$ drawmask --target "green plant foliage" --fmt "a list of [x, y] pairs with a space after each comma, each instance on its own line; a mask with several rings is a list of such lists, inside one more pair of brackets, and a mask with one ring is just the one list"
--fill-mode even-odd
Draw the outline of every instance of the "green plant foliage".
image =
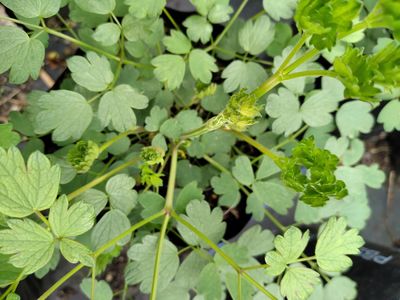
[[17, 133], [13, 131], [13, 125], [11, 124], [0, 124], [0, 147], [7, 149], [13, 146], [15, 146], [21, 141], [20, 137]]
[[98, 157], [100, 153], [100, 149], [96, 143], [92, 141], [80, 141], [75, 144], [73, 148], [70, 149], [67, 155], [68, 162], [75, 168], [78, 173], [85, 173], [89, 171], [92, 166], [94, 162]]

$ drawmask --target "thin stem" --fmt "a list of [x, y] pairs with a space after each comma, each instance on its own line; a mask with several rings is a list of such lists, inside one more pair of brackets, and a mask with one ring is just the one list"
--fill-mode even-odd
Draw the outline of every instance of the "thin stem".
[[73, 29], [63, 17], [62, 17], [59, 13], [56, 15], [59, 20], [66, 28], [69, 33], [76, 39], [79, 39], [78, 35], [77, 35]]
[[277, 73], [281, 73], [291, 61], [292, 59], [302, 47], [309, 36], [307, 34], [303, 34], [300, 38], [299, 40], [291, 51], [288, 55], [284, 60], [276, 72]]
[[179, 216], [175, 211], [171, 211], [171, 216], [179, 222], [190, 230], [205, 242], [211, 248], [225, 260], [235, 271], [239, 273], [248, 281], [252, 284], [260, 291], [268, 297], [273, 300], [277, 300], [277, 298], [269, 292], [259, 283], [242, 269], [231, 257], [226, 254], [215, 244], [203, 233], [191, 224], [184, 219]]
[[278, 228], [283, 232], [285, 232], [287, 229], [287, 227], [282, 224], [269, 210], [265, 209], [265, 212], [264, 212], [267, 218]]
[[112, 11], [111, 13], [110, 13], [113, 20], [118, 26], [121, 30], [122, 28], [122, 26], [118, 19]]
[[242, 298], [242, 289], [241, 274], [239, 271], [237, 274], [237, 283], [238, 287], [237, 290], [238, 296], [238, 300], [241, 300]]
[[13, 288], [13, 284], [11, 284], [4, 293], [0, 295], [0, 300], [1, 300], [5, 299], [8, 295], [9, 294], [11, 293]]
[[254, 95], [258, 98], [260, 98], [271, 90], [276, 86], [282, 81], [281, 75], [279, 73], [275, 73], [274, 75], [270, 77], [262, 84], [255, 90], [251, 93]]
[[246, 271], [260, 269], [264, 269], [269, 267], [269, 265], [267, 264], [261, 264], [257, 265], [241, 268]]
[[138, 128], [134, 129], [128, 130], [117, 135], [112, 138], [103, 144], [101, 145], [99, 149], [100, 153], [104, 151], [115, 143], [119, 141], [121, 139], [129, 135], [141, 132], [144, 129], [140, 128]]
[[277, 150], [281, 148], [287, 144], [294, 140], [299, 136], [310, 127], [307, 125], [305, 125], [295, 133], [290, 136], [286, 139], [277, 145], [272, 148], [272, 150]]
[[87, 184], [79, 188], [73, 192], [67, 195], [67, 196], [69, 200], [70, 201], [78, 196], [83, 193], [97, 185], [104, 181], [115, 174], [125, 169], [126, 168], [131, 166], [139, 162], [140, 158], [135, 158], [121, 165], [101, 176], [97, 178], [96, 178]]
[[243, 0], [241, 4], [233, 16], [230, 20], [227, 25], [221, 33], [211, 45], [204, 50], [208, 52], [214, 49], [219, 44], [222, 39], [232, 26], [243, 10], [249, 0]]
[[334, 78], [337, 78], [337, 73], [333, 71], [327, 70], [306, 70], [308, 71], [304, 71], [288, 74], [283, 76], [283, 80], [288, 80], [296, 78], [305, 77], [315, 77], [326, 76]]
[[308, 257], [305, 257], [294, 260], [296, 261], [294, 261], [290, 263], [304, 262], [309, 261], [316, 260], [316, 256], [312, 256]]
[[244, 55], [237, 54], [236, 52], [228, 50], [223, 48], [217, 47], [215, 47], [215, 50], [219, 51], [226, 54], [235, 56], [235, 57], [240, 59], [243, 60], [247, 59], [248, 60], [262, 64], [270, 66], [274, 65], [273, 64], [272, 62], [260, 59], [256, 57], [253, 57], [249, 58], [244, 56]]
[[102, 92], [103, 93], [99, 93], [94, 96], [87, 101], [88, 104], [91, 104], [92, 103], [102, 96], [104, 93]]
[[[96, 52], [110, 59], [114, 60], [118, 62], [121, 60], [120, 57], [114, 55], [96, 47], [86, 43], [80, 40], [47, 27], [40, 26], [28, 23], [17, 19], [1, 16], [0, 15], [0, 19], [7, 20], [15, 23], [20, 24], [31, 27], [35, 29], [40, 29], [46, 31], [47, 33], [58, 37], [73, 43], [82, 48]], [[128, 60], [123, 60], [123, 63], [133, 65], [140, 68], [153, 68], [149, 65], [146, 65]]]
[[203, 158], [209, 163], [217, 169], [221, 171], [222, 172], [224, 172], [230, 174], [230, 171], [226, 169], [226, 168], [216, 161], [209, 156], [208, 155], [204, 155]]
[[232, 130], [233, 133], [240, 139], [246, 142], [257, 149], [261, 152], [266, 155], [274, 161], [276, 162], [279, 158], [279, 156], [277, 155], [269, 149], [255, 140], [249, 136], [243, 133], [238, 131]]
[[122, 28], [121, 30], [121, 34], [119, 44], [120, 42], [120, 59], [117, 66], [116, 72], [115, 72], [113, 80], [109, 86], [109, 89], [112, 89], [116, 84], [120, 76], [120, 74], [122, 70], [123, 62], [125, 58], [125, 54], [124, 39], [122, 31]]
[[191, 138], [197, 137], [206, 133], [210, 131], [210, 129], [208, 126], [208, 122], [206, 122], [200, 127], [188, 132], [183, 134], [180, 138], [181, 140], [185, 140]]
[[176, 30], [181, 31], [180, 27], [179, 26], [172, 16], [171, 15], [166, 8], [163, 8], [163, 12], [169, 20], [173, 26], [174, 26]]
[[95, 300], [95, 293], [96, 277], [96, 262], [95, 262], [92, 268], [91, 285], [91, 295], [90, 299], [93, 300]]
[[302, 56], [289, 65], [283, 70], [283, 74], [288, 74], [297, 68], [304, 63], [308, 61], [314, 57], [315, 56], [319, 54], [319, 50], [315, 49], [311, 49]]
[[35, 211], [35, 213], [40, 219], [48, 228], [50, 228], [50, 224], [46, 217], [39, 211]]
[[356, 32], [369, 28], [370, 19], [369, 21], [368, 18], [365, 18], [364, 20], [356, 24], [352, 27], [352, 29], [347, 32], [343, 33], [341, 33], [338, 35], [338, 39], [342, 39]]
[[169, 178], [167, 192], [166, 199], [165, 210], [168, 211], [172, 210], [173, 206], [174, 191], [175, 187], [177, 168], [178, 152], [180, 144], [179, 142], [174, 148], [172, 152], [171, 162]]

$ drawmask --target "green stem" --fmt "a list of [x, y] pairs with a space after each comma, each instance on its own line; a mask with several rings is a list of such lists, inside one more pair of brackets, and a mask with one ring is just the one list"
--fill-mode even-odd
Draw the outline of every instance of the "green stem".
[[73, 29], [63, 17], [58, 13], [56, 16], [57, 16], [57, 17], [66, 28], [71, 35], [76, 39], [78, 39], [78, 36]]
[[260, 269], [264, 269], [269, 267], [269, 265], [267, 264], [261, 264], [253, 266], [252, 266], [241, 268], [246, 271]]
[[227, 25], [221, 33], [211, 45], [204, 50], [208, 52], [214, 49], [219, 44], [222, 39], [232, 26], [243, 10], [249, 0], [243, 0], [241, 4], [233, 16], [230, 20]]
[[338, 39], [342, 39], [356, 32], [369, 28], [369, 25], [370, 21], [367, 16], [367, 18], [366, 18], [362, 21], [354, 25], [350, 31], [344, 33], [340, 33], [338, 36]]
[[[117, 25], [121, 30], [122, 28], [122, 26], [118, 19], [113, 12], [111, 12], [111, 16], [113, 20]], [[121, 31], [121, 35], [122, 37], [122, 33]]]
[[273, 300], [277, 300], [277, 298], [269, 292], [259, 283], [242, 269], [231, 257], [226, 254], [215, 244], [203, 233], [191, 224], [184, 219], [179, 216], [175, 211], [171, 211], [171, 216], [194, 233], [219, 255], [237, 272], [241, 274], [245, 279], [256, 287], [260, 291], [268, 297]]
[[281, 75], [277, 73], [274, 74], [274, 75], [269, 78], [255, 90], [251, 93], [254, 95], [258, 98], [260, 98], [267, 93], [276, 86], [282, 81]]
[[294, 140], [305, 131], [310, 127], [307, 125], [305, 125], [295, 133], [290, 136], [286, 139], [277, 145], [272, 148], [272, 150], [277, 150], [281, 148], [287, 144]]
[[299, 40], [291, 51], [288, 55], [284, 60], [276, 72], [278, 74], [282, 72], [291, 61], [293, 58], [301, 48], [302, 47], [309, 36], [310, 35], [304, 34], [300, 37], [300, 39]]
[[238, 289], [237, 287], [238, 295], [238, 300], [241, 300], [242, 298], [242, 289], [241, 274], [239, 271], [237, 274], [237, 283]]
[[87, 101], [88, 104], [90, 104], [97, 100], [99, 98], [105, 93], [103, 92], [101, 93], [99, 93], [94, 96]]
[[210, 129], [208, 125], [208, 122], [206, 122], [200, 127], [188, 132], [184, 133], [180, 138], [182, 140], [184, 140], [197, 137], [202, 135], [210, 131]]
[[246, 142], [257, 149], [261, 152], [266, 155], [270, 158], [275, 162], [279, 160], [280, 157], [273, 152], [269, 149], [255, 140], [249, 136], [243, 133], [238, 131], [232, 130], [232, 134], [233, 133], [240, 139]]
[[327, 70], [309, 70], [305, 71], [297, 72], [289, 74], [283, 76], [283, 80], [288, 80], [296, 78], [305, 77], [316, 77], [325, 76], [335, 78], [337, 78], [337, 73], [333, 71]]
[[290, 262], [293, 263], [304, 262], [316, 260], [316, 256], [311, 256], [309, 257], [305, 257], [294, 260], [296, 261]]
[[69, 200], [70, 201], [78, 196], [83, 193], [97, 185], [104, 181], [110, 177], [126, 168], [131, 166], [139, 162], [141, 158], [135, 158], [121, 165], [101, 176], [97, 178], [96, 178], [87, 184], [79, 188], [73, 192], [67, 195], [67, 196]]
[[223, 48], [217, 47], [215, 47], [215, 50], [226, 54], [231, 55], [242, 60], [248, 59], [248, 60], [262, 64], [270, 66], [274, 65], [273, 64], [272, 62], [256, 58], [257, 57], [253, 57], [249, 58], [242, 55], [236, 53], [236, 52], [228, 50]]
[[163, 12], [169, 20], [173, 26], [174, 26], [176, 30], [181, 31], [180, 27], [179, 26], [172, 16], [171, 15], [166, 8], [163, 8]]
[[217, 169], [221, 171], [222, 172], [224, 172], [229, 174], [232, 173], [228, 170], [226, 168], [216, 161], [209, 156], [208, 155], [204, 155], [203, 158], [209, 163]]
[[138, 128], [134, 129], [128, 130], [117, 135], [106, 142], [99, 147], [99, 149], [100, 153], [104, 151], [118, 141], [123, 138], [129, 135], [141, 132], [144, 129], [140, 128]]
[[13, 288], [13, 284], [11, 284], [4, 293], [0, 295], [0, 300], [4, 300], [8, 295], [9, 294], [11, 293]]
[[287, 229], [287, 227], [282, 224], [269, 210], [265, 209], [265, 214], [268, 219], [278, 228], [283, 232], [285, 232]]
[[92, 266], [91, 287], [91, 295], [90, 299], [93, 300], [95, 300], [95, 293], [96, 277], [96, 263], [95, 261], [93, 268]]
[[35, 213], [40, 219], [48, 228], [50, 228], [50, 224], [46, 217], [39, 211], [35, 211]]
[[[121, 60], [120, 57], [114, 55], [96, 47], [86, 43], [80, 40], [47, 27], [40, 26], [31, 24], [17, 19], [1, 16], [0, 15], [0, 19], [7, 20], [15, 23], [20, 24], [37, 29], [43, 30], [49, 34], [53, 35], [73, 43], [78, 46], [98, 53], [110, 59], [114, 60], [118, 62]], [[144, 68], [153, 68], [149, 65], [146, 65], [128, 60], [123, 60], [124, 64], [134, 65], [135, 67]]]
[[178, 151], [180, 146], [179, 142], [174, 148], [172, 152], [171, 161], [170, 171], [168, 185], [166, 198], [165, 209], [168, 212], [173, 209], [173, 203], [174, 193], [176, 178], [177, 169]]
[[288, 74], [297, 68], [304, 63], [308, 61], [314, 57], [319, 54], [319, 50], [315, 49], [311, 49], [302, 56], [289, 65], [283, 70], [283, 75]]

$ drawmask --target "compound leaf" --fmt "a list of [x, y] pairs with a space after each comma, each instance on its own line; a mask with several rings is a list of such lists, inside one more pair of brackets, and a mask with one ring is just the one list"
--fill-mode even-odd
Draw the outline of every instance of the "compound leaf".
[[190, 40], [181, 32], [176, 30], [171, 30], [170, 35], [165, 37], [164, 36], [163, 43], [166, 47], [168, 51], [174, 54], [185, 54], [189, 53], [192, 47]]
[[245, 51], [253, 55], [257, 55], [264, 51], [274, 39], [275, 31], [273, 24], [268, 16], [264, 15], [256, 19], [256, 21], [248, 20], [245, 24], [243, 28], [239, 32], [239, 42]]
[[200, 49], [195, 49], [190, 52], [189, 59], [189, 66], [191, 73], [195, 79], [200, 81], [206, 84], [210, 84], [212, 77], [212, 72], [217, 72], [218, 68], [215, 62], [216, 62], [215, 58], [214, 58], [205, 51]]
[[[206, 235], [209, 239], [215, 243], [219, 242], [225, 233], [226, 225], [223, 221], [223, 213], [221, 209], [217, 207], [211, 211], [209, 204], [205, 201], [193, 200], [187, 205], [186, 210], [186, 215], [182, 215], [181, 217], [194, 226], [200, 231]], [[191, 231], [181, 224], [179, 222], [177, 228], [183, 238], [188, 244], [193, 245], [200, 245], [203, 247], [207, 248], [208, 246], [204, 241], [200, 239]]]
[[200, 42], [204, 44], [207, 43], [210, 39], [212, 34], [213, 28], [211, 24], [209, 23], [205, 17], [195, 15], [187, 18], [183, 23], [183, 24], [187, 29], [187, 34], [190, 39], [195, 42], [202, 41]]
[[75, 140], [79, 139], [92, 121], [93, 113], [92, 109], [83, 96], [75, 92], [64, 90], [56, 90], [58, 91], [53, 91], [40, 97], [37, 103], [37, 106], [40, 110], [35, 119], [35, 132], [38, 134], [46, 134], [53, 130], [52, 139], [57, 142], [62, 142], [70, 139]]
[[2, 178], [0, 182], [0, 212], [7, 216], [21, 218], [29, 215], [37, 211], [48, 209], [53, 203], [57, 196], [60, 179], [60, 168], [57, 166], [51, 166], [50, 162], [45, 155], [38, 152], [31, 154], [25, 167], [24, 160], [20, 152], [17, 148], [13, 147], [6, 151], [0, 147], [0, 177]]
[[49, 218], [50, 225], [53, 232], [56, 236], [60, 238], [65, 237], [72, 237], [80, 235], [86, 232], [92, 228], [94, 224], [95, 220], [95, 216], [94, 207], [81, 201], [74, 204], [68, 207], [68, 199], [64, 194], [54, 203], [50, 209]]
[[351, 259], [346, 255], [359, 254], [359, 248], [363, 246], [364, 242], [357, 229], [346, 230], [347, 224], [344, 218], [340, 218], [332, 217], [324, 226], [320, 234], [319, 234], [316, 246], [315, 253], [318, 265], [322, 269], [327, 272], [342, 272], [349, 268], [352, 264]]
[[10, 261], [16, 268], [23, 268], [25, 274], [31, 274], [43, 267], [49, 262], [53, 254], [54, 248], [54, 240], [51, 233], [30, 219], [25, 219], [21, 220], [17, 219], [11, 219], [7, 222], [9, 229], [0, 230], [0, 252], [4, 254], [11, 254]]
[[173, 90], [179, 87], [183, 80], [185, 73], [186, 66], [185, 62], [181, 56], [168, 54], [164, 54], [156, 57], [151, 62], [155, 67], [154, 73], [157, 79], [162, 82], [167, 86], [169, 90]]
[[237, 205], [240, 199], [239, 186], [237, 182], [230, 174], [222, 172], [220, 176], [214, 176], [211, 180], [211, 184], [216, 194], [220, 195], [219, 202], [218, 200], [219, 205], [231, 207]]

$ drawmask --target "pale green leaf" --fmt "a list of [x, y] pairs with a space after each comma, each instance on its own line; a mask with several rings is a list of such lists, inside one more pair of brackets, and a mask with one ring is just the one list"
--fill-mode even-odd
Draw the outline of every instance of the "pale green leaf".
[[165, 199], [160, 195], [154, 192], [148, 191], [141, 193], [138, 198], [138, 201], [144, 209], [142, 210], [141, 214], [142, 218], [147, 218], [153, 215], [158, 212], [163, 208], [165, 203]]
[[[121, 32], [119, 26], [114, 23], [104, 23], [100, 25], [96, 28], [96, 29], [92, 36], [95, 40], [105, 46], [110, 46], [116, 44], [119, 40]], [[111, 77], [110, 75], [107, 76]]]
[[113, 80], [114, 76], [109, 62], [107, 58], [103, 56], [100, 56], [94, 52], [88, 52], [85, 58], [81, 56], [74, 56], [68, 59], [67, 62], [68, 67], [70, 70], [72, 79], [78, 84], [86, 88], [91, 91], [98, 92], [106, 90], [109, 85]]
[[183, 133], [182, 128], [180, 125], [180, 122], [175, 118], [171, 118], [163, 122], [163, 123], [160, 128], [160, 132], [167, 137], [173, 139], [178, 139], [182, 134]]
[[189, 53], [192, 47], [190, 40], [181, 32], [176, 30], [171, 30], [170, 35], [165, 37], [164, 36], [163, 43], [166, 47], [168, 51], [174, 54], [185, 54]]
[[57, 142], [60, 142], [72, 139], [73, 140], [78, 140], [89, 126], [92, 120], [93, 114], [92, 109], [83, 96], [75, 92], [64, 90], [57, 90], [46, 94], [39, 98], [37, 105], [40, 110], [35, 119], [35, 132], [38, 134], [46, 134], [53, 130], [52, 139]]
[[311, 269], [299, 266], [294, 266], [290, 268], [289, 267], [281, 281], [281, 294], [287, 297], [288, 300], [305, 300], [311, 295], [315, 288], [320, 282], [319, 273]]
[[276, 165], [272, 159], [265, 155], [263, 157], [256, 173], [256, 178], [257, 180], [261, 180], [267, 178], [276, 174], [280, 172], [280, 168]]
[[273, 40], [274, 39], [275, 31], [274, 26], [268, 16], [264, 15], [258, 17], [255, 21], [249, 20], [245, 23], [244, 27], [239, 31], [239, 42], [245, 51], [253, 55], [257, 55], [264, 51]]
[[400, 131], [400, 101], [398, 100], [392, 100], [384, 106], [384, 107], [380, 112], [377, 121], [378, 123], [383, 124], [384, 129], [386, 132], [390, 132], [394, 130]]
[[[131, 227], [130, 222], [126, 215], [119, 210], [115, 209], [111, 209], [110, 211], [106, 213], [94, 227], [91, 233], [91, 242], [92, 248], [96, 250]], [[130, 239], [130, 234], [125, 237], [117, 242], [117, 245], [123, 245], [127, 243]], [[112, 246], [102, 253], [107, 253], [113, 250], [114, 246]]]
[[[113, 298], [113, 292], [111, 288], [107, 282], [103, 280], [99, 281], [95, 280], [95, 292], [94, 299], [99, 300], [112, 300]], [[86, 296], [90, 299], [91, 295], [91, 292], [92, 282], [90, 278], [85, 278], [80, 285], [80, 287]]]
[[176, 198], [174, 206], [175, 206], [175, 210], [178, 212], [182, 212], [182, 214], [185, 210], [187, 205], [193, 200], [200, 200], [200, 201], [204, 200], [204, 196], [202, 190], [198, 186], [197, 182], [194, 181], [188, 184], [181, 190]]
[[[134, 267], [132, 272], [127, 280], [128, 284], [136, 284], [140, 283], [140, 290], [145, 293], [149, 293], [151, 289], [155, 261], [158, 241], [158, 236], [148, 235], [143, 238], [141, 243], [134, 244], [128, 251], [127, 256], [134, 261], [133, 265]], [[177, 248], [169, 240], [163, 240], [164, 244], [162, 249], [161, 258], [159, 263], [158, 288], [161, 290], [167, 287], [177, 272], [179, 265], [179, 260]]]
[[82, 9], [88, 12], [90, 12], [96, 14], [107, 14], [111, 13], [114, 9], [116, 4], [114, 0], [75, 0], [75, 3]]
[[158, 106], [154, 106], [151, 110], [149, 116], [146, 117], [145, 122], [146, 124], [145, 129], [151, 132], [154, 132], [159, 130], [161, 126], [161, 125], [168, 117], [168, 112], [165, 108], [161, 108]]
[[[197, 284], [200, 274], [201, 270], [206, 266], [209, 261], [207, 259], [207, 254], [202, 255], [197, 251], [192, 251], [184, 260], [179, 267], [179, 268], [175, 277], [175, 283], [180, 287], [188, 289], [194, 288]], [[203, 251], [202, 249], [198, 251]]]
[[125, 174], [119, 174], [110, 178], [107, 182], [106, 187], [106, 191], [109, 197], [110, 204], [112, 208], [120, 210], [127, 215], [128, 215], [131, 210], [136, 206], [137, 202], [137, 197], [138, 197], [137, 193], [133, 188], [135, 185], [135, 179]]
[[[365, 102], [357, 101], [352, 101], [346, 103], [342, 105], [337, 113], [336, 118], [336, 122], [339, 130], [342, 136], [347, 136], [351, 138], [355, 138], [361, 133], [366, 133], [370, 132], [373, 126], [374, 122], [374, 118], [370, 112], [372, 108], [370, 104]], [[353, 120], [357, 120], [356, 122]]]
[[[186, 215], [182, 215], [181, 217], [194, 226], [200, 231], [206, 235], [209, 239], [215, 243], [219, 242], [225, 233], [226, 225], [223, 221], [223, 213], [221, 209], [217, 207], [211, 211], [209, 204], [205, 201], [193, 200], [187, 205], [186, 210]], [[177, 228], [183, 238], [188, 244], [193, 245], [200, 245], [205, 248], [209, 248], [208, 244], [207, 244], [191, 231], [181, 224], [179, 222]]]
[[13, 266], [9, 261], [9, 256], [4, 255], [0, 253], [0, 286], [1, 288], [11, 284], [16, 281], [22, 270]]
[[68, 261], [73, 264], [75, 264], [79, 262], [82, 263], [87, 266], [92, 267], [95, 263], [90, 250], [82, 244], [75, 241], [67, 238], [63, 238], [60, 242], [60, 250], [62, 254], [65, 258]]
[[166, 4], [166, 0], [148, 0], [144, 1], [140, 0], [125, 0], [125, 5], [126, 3], [129, 7], [129, 12], [135, 16], [136, 17], [140, 19], [147, 17], [156, 17], [160, 15], [162, 11]]
[[183, 80], [185, 73], [186, 66], [185, 62], [181, 56], [168, 54], [164, 54], [156, 57], [151, 62], [155, 67], [154, 73], [157, 79], [167, 85], [169, 90], [173, 90], [179, 87]]
[[122, 31], [127, 40], [133, 42], [142, 42], [134, 44], [136, 47], [142, 43], [149, 47], [156, 47], [158, 43], [160, 43], [164, 35], [164, 31], [163, 20], [160, 18], [149, 18], [139, 19], [130, 14], [126, 14], [122, 22]]
[[187, 34], [190, 39], [195, 42], [202, 41], [200, 42], [204, 44], [206, 43], [210, 40], [213, 30], [213, 29], [212, 25], [208, 22], [206, 18], [201, 16], [195, 15], [188, 17], [183, 23], [183, 24], [187, 29]]
[[250, 159], [246, 156], [239, 156], [235, 161], [234, 165], [232, 168], [232, 173], [235, 178], [242, 184], [248, 186], [250, 186], [254, 183], [255, 179], [253, 170], [252, 165]]
[[49, 218], [50, 225], [53, 232], [56, 236], [60, 238], [65, 237], [72, 237], [80, 235], [86, 232], [92, 228], [94, 224], [95, 220], [95, 214], [93, 206], [80, 201], [68, 207], [68, 199], [64, 194], [54, 203], [50, 209]]
[[10, 124], [0, 124], [0, 147], [7, 149], [13, 146], [15, 146], [20, 142], [20, 138], [19, 134], [13, 131], [13, 124], [8, 123]]
[[254, 225], [241, 234], [237, 242], [238, 246], [242, 246], [247, 248], [251, 256], [257, 256], [265, 253], [274, 248], [274, 242], [273, 244], [274, 237], [273, 233], [267, 229], [263, 231], [261, 225]]
[[270, 267], [266, 270], [269, 275], [275, 276], [281, 274], [285, 269], [288, 264], [294, 263], [298, 259], [305, 249], [308, 243], [310, 237], [308, 229], [303, 235], [301, 230], [297, 228], [292, 226], [286, 231], [283, 236], [281, 235], [276, 236], [274, 242], [276, 250], [268, 252], [265, 257], [265, 261]]
[[37, 211], [48, 209], [53, 203], [57, 196], [60, 178], [60, 170], [58, 166], [51, 166], [50, 162], [43, 153], [36, 152], [29, 157], [26, 166], [19, 150], [13, 147], [6, 151], [0, 147], [0, 177], [2, 178], [0, 182], [0, 212], [7, 216], [20, 218], [27, 216]]
[[10, 69], [9, 76], [10, 83], [19, 84], [24, 83], [30, 76], [34, 79], [37, 79], [42, 65], [45, 53], [44, 45], [37, 39], [30, 39], [28, 35], [22, 30], [17, 27], [9, 26], [0, 26], [0, 74], [5, 72]]
[[34, 274], [36, 278], [41, 279], [45, 277], [50, 271], [54, 271], [57, 267], [59, 263], [61, 255], [60, 256], [60, 251], [55, 250], [49, 262], [44, 266], [40, 269], [35, 272]]
[[326, 143], [324, 149], [328, 150], [328, 151], [337, 156], [340, 158], [346, 151], [349, 146], [350, 141], [349, 140], [347, 137], [341, 137], [337, 138], [333, 136], [326, 141]]
[[195, 49], [190, 52], [189, 59], [189, 66], [191, 73], [195, 79], [200, 81], [206, 84], [210, 84], [212, 77], [212, 72], [218, 72], [218, 67], [215, 62], [216, 62], [215, 58], [214, 58], [205, 51], [200, 49]]
[[257, 88], [261, 84], [262, 84], [267, 77], [267, 74], [263, 67], [256, 63], [252, 62], [246, 62], [235, 60], [226, 67], [222, 73], [222, 78], [225, 79], [224, 84], [223, 84], [225, 92], [229, 93], [239, 89], [245, 88], [250, 92]]
[[359, 234], [358, 230], [354, 229], [346, 230], [347, 224], [344, 218], [338, 218], [332, 217], [324, 226], [318, 237], [315, 252], [318, 265], [320, 268], [327, 272], [342, 272], [349, 268], [352, 264], [352, 260], [346, 255], [352, 255], [359, 254], [359, 248], [365, 243]]
[[343, 276], [333, 277], [325, 286], [324, 289], [324, 300], [351, 300], [356, 299], [357, 295], [357, 285], [354, 281], [347, 277]]
[[81, 194], [75, 198], [75, 202], [82, 202], [90, 205], [93, 206], [95, 215], [97, 216], [105, 207], [108, 201], [107, 196], [106, 194], [99, 190], [93, 189], [89, 189]]
[[209, 22], [217, 24], [227, 22], [230, 18], [229, 14], [233, 13], [233, 9], [230, 5], [223, 3], [225, 4], [216, 3], [211, 9], [209, 12], [208, 16]]
[[352, 139], [350, 143], [350, 148], [346, 150], [347, 151], [343, 154], [342, 159], [344, 165], [352, 165], [360, 161], [365, 151], [365, 149], [364, 142], [359, 139]]
[[255, 182], [253, 186], [253, 191], [256, 197], [260, 202], [265, 204], [270, 207], [278, 213], [283, 215], [287, 213], [288, 209], [293, 205], [293, 199], [296, 193], [282, 184], [279, 180], [272, 180], [264, 182], [259, 181]]
[[197, 288], [198, 294], [203, 295], [205, 300], [209, 300], [220, 299], [222, 298], [222, 284], [220, 276], [217, 267], [214, 263], [210, 263], [204, 267], [200, 274], [198, 281]]
[[25, 274], [31, 274], [43, 267], [51, 258], [53, 254], [55, 242], [50, 232], [33, 221], [29, 219], [17, 220], [19, 219], [12, 219], [7, 222], [9, 229], [0, 230], [0, 253], [12, 255], [9, 260], [16, 268], [23, 268]]
[[61, 0], [1, 0], [0, 2], [5, 6], [12, 10], [15, 13], [26, 18], [35, 18], [39, 17], [44, 18], [48, 18], [54, 15], [58, 12], [60, 8]]
[[203, 123], [203, 122], [202, 118], [198, 116], [198, 114], [196, 110], [182, 110], [176, 115], [176, 119], [178, 122], [182, 130], [182, 132], [187, 132], [200, 127]]
[[266, 12], [276, 21], [280, 21], [280, 19], [289, 19], [293, 17], [294, 11], [297, 5], [297, 0], [281, 0], [277, 1], [273, 0], [263, 0], [263, 6]]
[[312, 127], [320, 127], [329, 124], [333, 119], [331, 112], [336, 111], [338, 104], [334, 97], [332, 97], [330, 91], [322, 90], [316, 90], [309, 94], [305, 101], [302, 105], [300, 111], [303, 119], [306, 124]]
[[104, 126], [107, 126], [111, 124], [113, 128], [119, 132], [123, 132], [135, 128], [136, 124], [136, 116], [133, 109], [143, 109], [147, 107], [149, 99], [127, 84], [118, 85], [118, 86], [111, 91], [107, 92], [100, 100], [98, 115]]
[[239, 185], [235, 179], [228, 173], [223, 172], [220, 176], [214, 176], [211, 180], [211, 184], [216, 194], [220, 195], [218, 202], [220, 206], [225, 206], [232, 207], [237, 205], [240, 199]]

